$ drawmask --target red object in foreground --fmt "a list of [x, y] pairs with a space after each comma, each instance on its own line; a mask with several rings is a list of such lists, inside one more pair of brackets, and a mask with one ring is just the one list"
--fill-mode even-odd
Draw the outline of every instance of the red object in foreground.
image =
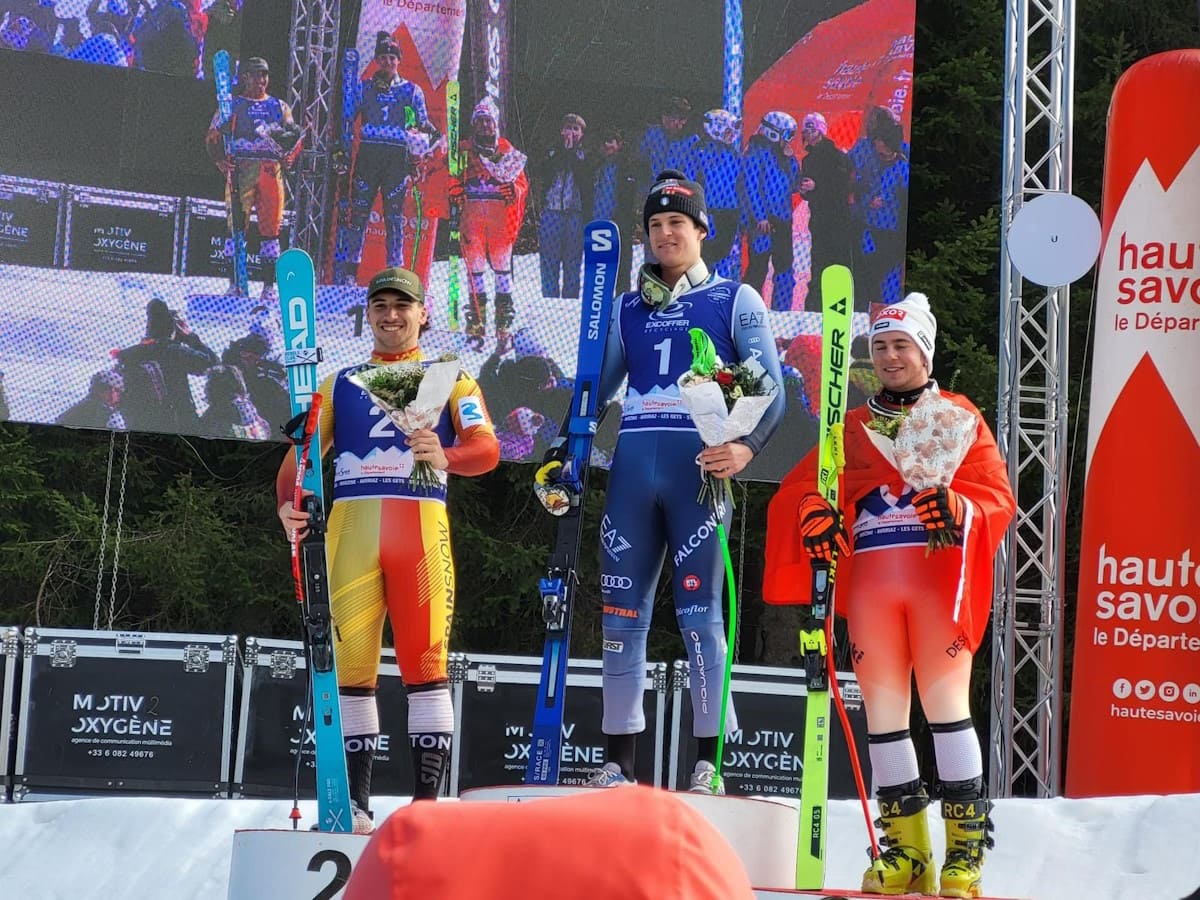
[[386, 900], [423, 897], [456, 900], [505, 897], [568, 900], [753, 900], [754, 896], [746, 871], [732, 847], [698, 811], [664, 791], [640, 785], [582, 792], [563, 797], [524, 803], [462, 802], [421, 802], [399, 809], [378, 828], [358, 862], [343, 895], [346, 900]]
[[[882, 894], [869, 894], [857, 891], [830, 889], [824, 889], [817, 891], [807, 891], [763, 890], [758, 888], [758, 894], [770, 897], [804, 897], [827, 898], [863, 898], [863, 900], [877, 900]], [[927, 898], [928, 895], [912, 893], [897, 895], [888, 895], [893, 898]], [[985, 897], [978, 898], [978, 900], [1016, 900], [1016, 898]]]

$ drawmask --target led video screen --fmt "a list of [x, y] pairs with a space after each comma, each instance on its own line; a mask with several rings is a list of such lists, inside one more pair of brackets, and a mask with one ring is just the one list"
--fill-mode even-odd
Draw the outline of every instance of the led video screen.
[[[318, 332], [325, 356], [321, 376], [366, 360], [372, 344], [363, 316], [366, 282], [384, 265], [404, 264], [423, 278], [431, 326], [421, 342], [428, 354], [455, 352], [483, 387], [506, 460], [537, 460], [555, 435], [571, 392], [580, 320], [582, 228], [591, 218], [612, 218], [622, 232], [619, 291], [634, 289], [647, 255], [641, 205], [656, 172], [675, 167], [705, 187], [710, 228], [702, 251], [710, 272], [750, 284], [763, 295], [783, 368], [788, 410], [783, 426], [747, 471], [747, 477], [776, 480], [815, 442], [820, 346], [819, 270], [833, 262], [850, 266], [855, 278], [855, 337], [865, 334], [870, 305], [898, 301], [902, 291], [912, 91], [914, 0], [828, 0], [803, 4], [763, 0], [565, 5], [548, 0], [343, 3], [337, 72], [329, 96], [328, 153], [307, 173], [294, 161], [313, 140], [287, 88], [291, 2], [262, 0], [241, 35], [233, 69], [250, 114], [228, 130], [263, 151], [254, 168], [224, 167], [214, 84], [140, 74], [49, 106], [26, 101], [11, 112], [25, 136], [0, 135], [0, 415], [16, 421], [170, 431], [217, 437], [272, 439], [286, 412], [277, 311], [270, 287], [273, 258], [292, 243], [299, 221], [322, 224], [302, 245], [318, 262]], [[227, 200], [244, 196], [249, 296], [236, 291]], [[26, 54], [0, 54], [0, 75], [55, 79], [59, 70]], [[597, 442], [596, 462], [607, 463], [620, 415], [607, 416]], [[851, 405], [872, 390], [869, 364], [852, 368]], [[262, 101], [249, 98], [262, 65], [270, 67]], [[324, 196], [324, 207], [297, 209], [297, 196]], [[83, 125], [94, 140], [85, 151], [70, 139]], [[324, 192], [297, 191], [297, 180], [316, 177]], [[456, 241], [451, 241], [451, 197], [461, 208]], [[170, 348], [143, 366], [155, 340]], [[258, 416], [234, 415], [248, 397]], [[87, 327], [78, 324], [78, 303], [87, 305]]]
[[1, 0], [0, 5], [0, 50], [50, 55], [72, 61], [198, 78], [211, 77], [212, 55], [223, 49], [235, 53], [240, 41], [245, 1], [253, 4], [255, 0]]

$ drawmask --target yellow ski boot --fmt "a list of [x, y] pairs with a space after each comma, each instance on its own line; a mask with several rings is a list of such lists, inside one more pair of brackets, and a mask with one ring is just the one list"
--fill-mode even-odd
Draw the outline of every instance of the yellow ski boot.
[[861, 891], [868, 894], [895, 895], [914, 893], [933, 894], [937, 887], [932, 862], [932, 850], [926, 809], [930, 801], [925, 789], [918, 787], [914, 793], [902, 793], [908, 786], [880, 789], [878, 800], [880, 818], [875, 821], [875, 826], [884, 832], [879, 844], [885, 849], [863, 874]]
[[945, 862], [940, 873], [939, 896], [945, 898], [979, 898], [982, 893], [982, 871], [984, 860], [984, 851], [993, 847], [994, 843], [990, 833], [994, 825], [988, 815], [993, 805], [983, 795], [982, 778], [961, 782], [952, 782], [945, 785], [941, 809], [945, 827], [947, 851]]

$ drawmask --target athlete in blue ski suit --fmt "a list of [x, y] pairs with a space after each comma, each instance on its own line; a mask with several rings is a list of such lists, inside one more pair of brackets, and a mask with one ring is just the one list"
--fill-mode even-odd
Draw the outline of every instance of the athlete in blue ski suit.
[[[353, 107], [346, 116], [350, 119], [361, 117], [358, 152], [354, 161], [348, 217], [339, 226], [335, 254], [335, 281], [346, 284], [355, 284], [363, 247], [366, 226], [376, 195], [382, 193], [387, 247], [386, 256], [388, 266], [404, 266], [404, 205], [409, 186], [418, 175], [417, 162], [428, 155], [430, 147], [440, 139], [440, 134], [429, 118], [424, 95], [420, 87], [398, 75], [401, 49], [390, 35], [382, 31], [378, 37], [375, 58], [380, 67], [370, 81], [358, 83], [355, 87]], [[335, 150], [338, 165], [346, 165], [350, 147], [340, 147]]]
[[800, 190], [800, 168], [790, 148], [790, 142], [794, 134], [794, 120], [789, 116], [779, 116], [791, 125], [792, 134], [775, 126], [770, 117], [780, 114], [769, 112], [756, 134], [751, 137], [744, 155], [744, 180], [747, 209], [747, 230], [751, 236], [749, 264], [744, 274], [745, 281], [757, 288], [763, 284], [769, 262], [773, 265], [772, 310], [791, 310], [795, 285], [792, 230], [793, 216], [792, 196]]
[[[676, 170], [661, 172], [646, 200], [643, 222], [660, 264], [643, 267], [637, 291], [618, 296], [607, 340], [600, 389], [602, 407], [628, 375], [628, 387], [602, 522], [603, 676], [603, 730], [609, 737], [608, 764], [594, 775], [592, 783], [603, 786], [632, 779], [635, 736], [645, 728], [642, 694], [652, 604], [664, 557], [671, 558], [676, 615], [691, 666], [690, 686], [695, 734], [701, 741], [691, 788], [712, 792], [726, 650], [722, 610], [723, 565], [712, 505], [698, 501], [702, 468], [720, 479], [738, 474], [762, 448], [783, 418], [785, 399], [781, 390], [753, 432], [737, 441], [705, 449], [675, 382], [692, 364], [689, 328], [701, 328], [710, 336], [723, 362], [757, 359], [777, 385], [783, 380], [765, 305], [754, 288], [711, 274], [699, 255], [708, 220], [703, 189]], [[736, 717], [730, 705], [725, 732], [736, 730]]]

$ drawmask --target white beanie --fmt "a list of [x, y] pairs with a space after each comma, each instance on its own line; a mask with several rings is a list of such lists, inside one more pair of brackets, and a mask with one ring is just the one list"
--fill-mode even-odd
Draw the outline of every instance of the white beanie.
[[937, 322], [931, 311], [928, 297], [922, 293], [914, 292], [908, 294], [902, 301], [885, 306], [877, 315], [871, 327], [871, 338], [881, 333], [898, 331], [907, 334], [918, 347], [926, 362], [928, 369], [932, 372], [937, 326]]

